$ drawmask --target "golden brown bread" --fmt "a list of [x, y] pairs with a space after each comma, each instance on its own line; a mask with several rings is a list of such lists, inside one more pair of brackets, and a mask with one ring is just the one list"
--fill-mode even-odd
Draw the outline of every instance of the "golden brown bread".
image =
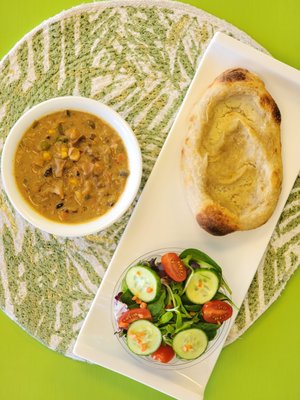
[[281, 190], [282, 174], [280, 131], [281, 115], [276, 103], [266, 89], [264, 84], [258, 76], [241, 67], [224, 71], [207, 89], [200, 100], [195, 106], [190, 116], [188, 131], [182, 151], [182, 166], [188, 201], [200, 226], [213, 235], [224, 235], [239, 230], [249, 230], [260, 226], [268, 220], [274, 211]]

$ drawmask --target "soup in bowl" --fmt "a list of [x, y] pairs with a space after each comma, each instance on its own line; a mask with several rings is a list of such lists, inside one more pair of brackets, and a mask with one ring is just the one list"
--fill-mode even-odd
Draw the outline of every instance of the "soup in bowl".
[[32, 108], [19, 119], [12, 129], [5, 143], [2, 158], [2, 177], [5, 190], [10, 200], [19, 213], [32, 224], [47, 232], [64, 236], [80, 236], [96, 232], [107, 227], [121, 217], [131, 204], [137, 192], [140, 183], [142, 166], [140, 149], [134, 134], [128, 125], [118, 114], [108, 107], [94, 100], [80, 97], [62, 97], [46, 101]]

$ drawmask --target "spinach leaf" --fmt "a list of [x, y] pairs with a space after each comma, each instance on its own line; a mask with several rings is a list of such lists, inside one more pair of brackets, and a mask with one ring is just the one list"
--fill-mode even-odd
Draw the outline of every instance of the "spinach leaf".
[[137, 303], [133, 303], [133, 304], [128, 305], [128, 309], [134, 309], [139, 308], [139, 305]]
[[193, 327], [201, 329], [207, 334], [208, 340], [211, 340], [216, 336], [217, 332], [217, 331], [221, 325], [217, 324], [208, 323], [204, 322], [201, 322], [194, 324]]
[[186, 295], [186, 293], [184, 293], [181, 297], [182, 301], [185, 306], [188, 305], [193, 305], [195, 304], [191, 302]]
[[225, 294], [221, 292], [217, 292], [214, 297], [213, 299], [216, 300], [226, 301], [238, 310], [238, 308], [230, 298]]
[[185, 262], [189, 264], [192, 260], [201, 265], [202, 263], [202, 266], [204, 262], [206, 268], [210, 266], [214, 268], [218, 273], [222, 274], [222, 270], [220, 266], [211, 258], [205, 253], [197, 249], [190, 248], [185, 250], [180, 254], [180, 258]]
[[198, 312], [199, 311], [202, 309], [202, 305], [194, 304], [184, 304], [185, 309], [188, 311]]
[[135, 305], [137, 308], [138, 306], [134, 300], [132, 300], [133, 295], [128, 288], [120, 297], [120, 301], [128, 305], [129, 306]]
[[165, 307], [166, 291], [163, 289], [159, 298], [155, 302], [151, 303], [148, 304], [148, 309], [151, 313], [154, 320], [154, 321], [158, 320], [159, 316], [165, 311]]

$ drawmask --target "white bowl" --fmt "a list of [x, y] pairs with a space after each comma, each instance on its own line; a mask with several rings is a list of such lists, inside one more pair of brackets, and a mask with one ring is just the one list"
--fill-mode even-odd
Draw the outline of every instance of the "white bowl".
[[[133, 132], [127, 123], [113, 110], [107, 106], [92, 99], [76, 96], [68, 96], [50, 99], [35, 106], [26, 112], [15, 124], [11, 130], [5, 142], [2, 154], [1, 169], [3, 185], [9, 199], [17, 211], [29, 222], [36, 227], [42, 230], [55, 235], [71, 237], [82, 236], [100, 231], [106, 228], [112, 224], [124, 214], [131, 204], [135, 197], [140, 184], [142, 171], [142, 161], [140, 149], [136, 138]], [[90, 113], [104, 120], [114, 128], [122, 139], [127, 150], [130, 172], [123, 192], [114, 207], [104, 215], [89, 221], [74, 224], [62, 223], [56, 222], [44, 217], [32, 208], [29, 204], [23, 197], [18, 189], [14, 174], [14, 163], [16, 150], [21, 139], [24, 134], [34, 121], [41, 118], [46, 115], [66, 109], [75, 110]]]

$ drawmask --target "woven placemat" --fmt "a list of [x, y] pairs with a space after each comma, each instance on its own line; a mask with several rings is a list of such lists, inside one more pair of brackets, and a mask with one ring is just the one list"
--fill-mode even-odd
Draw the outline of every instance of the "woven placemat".
[[[200, 59], [215, 31], [224, 32], [263, 51], [263, 49], [246, 35], [231, 25], [193, 7], [170, 1], [132, 1], [128, 0], [88, 4], [66, 11], [43, 23], [23, 38], [0, 63], [0, 126], [1, 148], [10, 129], [17, 119], [30, 107], [49, 98], [64, 95], [80, 95], [97, 99], [112, 107], [124, 117], [134, 130], [142, 150], [144, 166], [141, 190], [146, 181], [188, 88]], [[24, 221], [14, 210], [8, 201], [1, 186], [0, 209], [0, 307], [26, 331], [50, 348], [72, 357], [72, 349], [81, 326], [132, 211], [134, 205], [119, 222], [99, 234], [71, 240], [55, 237], [35, 229]], [[300, 211], [300, 179], [298, 178], [284, 211], [229, 337], [229, 342], [241, 335], [278, 296], [299, 263], [300, 228], [297, 222]]]

